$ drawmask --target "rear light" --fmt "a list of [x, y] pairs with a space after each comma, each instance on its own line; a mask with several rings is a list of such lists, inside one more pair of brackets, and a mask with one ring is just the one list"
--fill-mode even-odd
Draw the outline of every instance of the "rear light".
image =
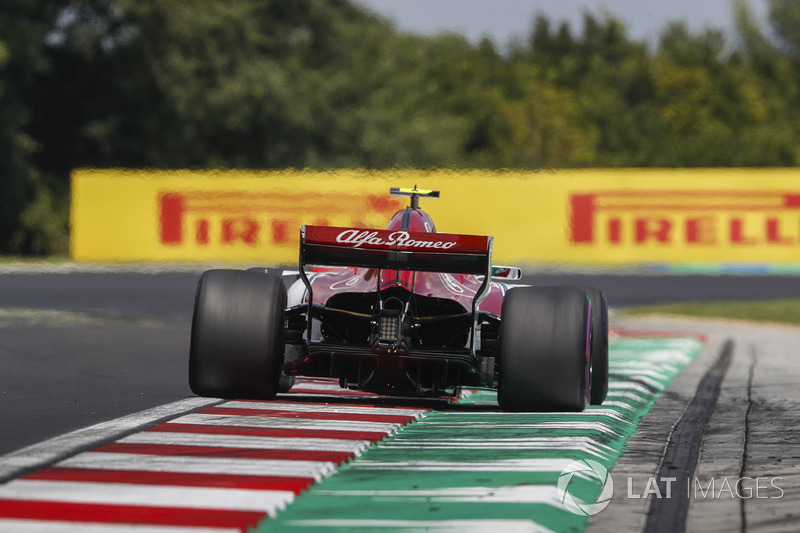
[[379, 319], [379, 343], [384, 344], [395, 345], [399, 343], [400, 323], [400, 311], [385, 309], [381, 311]]

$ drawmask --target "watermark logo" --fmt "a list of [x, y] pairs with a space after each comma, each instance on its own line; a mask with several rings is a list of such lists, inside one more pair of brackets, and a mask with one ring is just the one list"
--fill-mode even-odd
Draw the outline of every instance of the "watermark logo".
[[[613, 481], [605, 466], [593, 460], [586, 459], [570, 462], [561, 472], [557, 485], [559, 499], [564, 508], [576, 515], [591, 516], [599, 513], [607, 507], [613, 494]], [[585, 503], [574, 497], [570, 490], [570, 484], [575, 474], [585, 477], [598, 479], [602, 484], [602, 491], [595, 503]]]
[[778, 484], [784, 477], [741, 477], [736, 479], [724, 477], [702, 479], [696, 478], [685, 478], [685, 485], [678, 483], [675, 477], [648, 478], [643, 489], [635, 487], [633, 480], [630, 476], [627, 480], [627, 499], [670, 499], [674, 497], [682, 497], [696, 499], [782, 499], [785, 490]]
[[[666, 499], [677, 498], [718, 500], [723, 499], [781, 499], [786, 491], [778, 484], [785, 478], [781, 477], [768, 478], [764, 477], [716, 478], [701, 479], [697, 478], [685, 478], [685, 484], [676, 477], [649, 477], [644, 485], [635, 486], [633, 478], [627, 477], [627, 499]], [[590, 516], [600, 513], [610, 504], [614, 489], [612, 477], [604, 466], [596, 461], [587, 459], [572, 461], [561, 471], [557, 485], [559, 500], [564, 508], [575, 515]], [[595, 503], [585, 502], [573, 494], [574, 487], [573, 479], [576, 475], [588, 481], [599, 481], [603, 487]]]

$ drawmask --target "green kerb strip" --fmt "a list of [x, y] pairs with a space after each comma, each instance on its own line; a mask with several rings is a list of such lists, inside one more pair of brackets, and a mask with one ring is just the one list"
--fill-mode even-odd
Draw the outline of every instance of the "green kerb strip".
[[[611, 471], [641, 419], [670, 382], [700, 351], [701, 341], [687, 338], [621, 338], [612, 340], [610, 348], [610, 392], [604, 404], [581, 413], [520, 414], [499, 411], [495, 391], [481, 390], [446, 410], [436, 411], [368, 450], [363, 455], [305, 493], [275, 518], [263, 521], [259, 532], [289, 531], [295, 532], [446, 531], [560, 532], [585, 530], [588, 517], [571, 513], [560, 502], [557, 484], [562, 469], [575, 460], [595, 460]], [[603, 487], [597, 476], [576, 474], [569, 483], [569, 494], [579, 503], [593, 503]]]

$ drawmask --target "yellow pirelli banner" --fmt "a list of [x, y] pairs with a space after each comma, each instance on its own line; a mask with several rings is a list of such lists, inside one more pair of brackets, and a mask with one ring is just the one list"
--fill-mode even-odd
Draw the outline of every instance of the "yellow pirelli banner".
[[72, 176], [71, 254], [77, 261], [170, 261], [223, 262], [288, 265], [297, 262], [300, 225], [308, 224], [381, 228], [408, 200], [388, 195], [391, 186], [441, 190], [441, 199], [421, 199], [422, 207], [432, 215], [438, 230], [451, 233], [486, 234], [495, 236], [495, 263], [542, 263], [593, 265], [759, 263], [800, 264], [800, 169], [600, 170], [536, 172], [445, 171], [414, 170], [373, 172], [354, 170], [320, 171], [141, 171], [113, 170], [76, 170]]

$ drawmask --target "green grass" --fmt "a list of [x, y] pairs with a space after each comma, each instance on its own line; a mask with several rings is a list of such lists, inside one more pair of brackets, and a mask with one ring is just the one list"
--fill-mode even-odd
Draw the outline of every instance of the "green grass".
[[653, 314], [732, 319], [763, 322], [774, 322], [794, 324], [800, 324], [800, 299], [786, 299], [785, 300], [751, 301], [690, 302], [639, 306], [624, 308], [619, 311], [624, 315], [636, 315]]

